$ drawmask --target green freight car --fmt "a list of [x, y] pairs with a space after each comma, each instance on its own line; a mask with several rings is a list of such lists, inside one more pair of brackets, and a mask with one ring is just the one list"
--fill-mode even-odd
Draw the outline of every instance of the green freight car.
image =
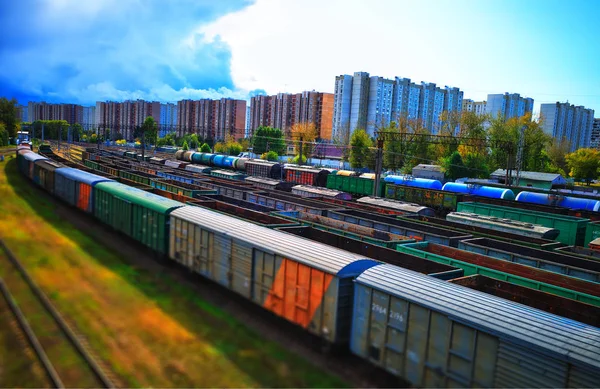
[[439, 214], [444, 215], [457, 209], [457, 205], [465, 199], [465, 194], [452, 192], [415, 187], [387, 183], [385, 193], [386, 198], [415, 203], [432, 208]]
[[598, 238], [600, 238], [600, 221], [594, 221], [596, 222], [591, 222], [587, 224], [586, 231], [585, 241], [584, 243], [585, 247], [588, 247], [590, 242]]
[[114, 229], [127, 235], [156, 251], [161, 255], [168, 253], [169, 226], [169, 216], [170, 212], [185, 205], [183, 203], [166, 198], [116, 182], [102, 182], [94, 186], [94, 216]]
[[[411, 243], [404, 245], [398, 245], [396, 249], [401, 252], [413, 255], [440, 263], [464, 269], [464, 275], [469, 276], [477, 274], [553, 294], [600, 307], [600, 297], [584, 292], [565, 287], [568, 282], [558, 283], [536, 279], [544, 277], [530, 276], [521, 270], [529, 267], [510, 262], [449, 247], [432, 244], [427, 242]], [[592, 288], [597, 284], [573, 279], [576, 284], [583, 284]], [[552, 274], [532, 267], [529, 273]], [[565, 279], [571, 279], [567, 276], [556, 275]]]
[[488, 216], [493, 216], [501, 218], [506, 218], [553, 228], [560, 230], [560, 234], [556, 240], [569, 245], [583, 246], [585, 240], [586, 228], [590, 220], [571, 216], [553, 214], [520, 209], [473, 202], [461, 202], [456, 209], [460, 212], [468, 212]]
[[[327, 179], [326, 188], [346, 192], [358, 196], [369, 196], [373, 195], [373, 191], [375, 180], [373, 179], [356, 176], [352, 176], [333, 174], [328, 174]], [[385, 188], [385, 182], [381, 179], [379, 185], [379, 194], [383, 195]]]
[[153, 188], [161, 189], [162, 190], [180, 195], [186, 196], [192, 198], [196, 198], [200, 196], [209, 195], [214, 195], [218, 194], [218, 190], [202, 186], [188, 184], [183, 182], [173, 180], [163, 179], [153, 179], [150, 184]]

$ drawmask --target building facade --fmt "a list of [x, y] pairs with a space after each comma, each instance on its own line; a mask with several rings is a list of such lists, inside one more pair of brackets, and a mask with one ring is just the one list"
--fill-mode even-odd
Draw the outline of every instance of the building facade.
[[285, 134], [289, 138], [293, 126], [298, 123], [313, 123], [318, 132], [318, 137], [322, 139], [330, 140], [332, 131], [333, 109], [334, 99], [333, 94], [313, 91], [306, 91], [296, 94], [280, 93], [276, 95], [268, 96], [261, 95], [252, 97], [250, 102], [248, 130], [249, 137], [259, 126], [268, 126], [281, 129]]
[[347, 75], [337, 76], [335, 80], [333, 123], [332, 127], [334, 139], [340, 139], [347, 143], [352, 132], [358, 128], [364, 128], [370, 136], [374, 136], [377, 128], [389, 125], [390, 121], [397, 120], [400, 116], [412, 120], [420, 120], [422, 125], [433, 133], [437, 133], [441, 126], [440, 114], [445, 111], [455, 111], [460, 112], [462, 108], [463, 93], [459, 88], [446, 86], [442, 88], [433, 83], [426, 83], [416, 84], [409, 79], [397, 77], [393, 80], [375, 76], [371, 77], [365, 72], [356, 72], [353, 76]]
[[528, 113], [532, 113], [534, 101], [532, 98], [521, 97], [518, 93], [506, 93], [502, 94], [487, 94], [486, 113], [490, 115], [492, 118], [496, 118], [501, 115], [506, 120], [515, 117], [520, 117]]
[[545, 133], [558, 140], [565, 138], [570, 142], [571, 146], [570, 151], [585, 147], [590, 147], [592, 133], [592, 129], [594, 124], [594, 110], [588, 109], [582, 106], [577, 106], [567, 103], [557, 102], [553, 104], [541, 104], [541, 112], [542, 126]]
[[96, 108], [95, 106], [91, 106], [89, 107], [83, 107], [83, 118], [82, 125], [85, 130], [92, 130], [96, 128]]
[[168, 103], [164, 104], [160, 104], [160, 112], [159, 133], [159, 137], [163, 137], [167, 134], [172, 132], [176, 132], [177, 120], [177, 105], [172, 103]]
[[83, 124], [83, 108], [81, 105], [71, 104], [51, 104], [44, 102], [28, 102], [27, 109], [27, 115], [28, 121], [32, 122], [40, 120], [64, 120], [71, 124]]
[[593, 122], [590, 139], [590, 147], [598, 149], [600, 149], [600, 118], [594, 118]]
[[477, 115], [482, 115], [486, 114], [486, 108], [487, 102], [485, 101], [475, 102], [474, 100], [470, 99], [464, 99], [463, 102], [462, 107], [462, 111], [469, 112], [473, 112]]
[[219, 100], [204, 99], [198, 100], [182, 100], [177, 103], [176, 114], [176, 131], [178, 136], [182, 136], [189, 133], [195, 133], [205, 138], [210, 138], [221, 140], [230, 135], [237, 139], [245, 137], [246, 109], [246, 101], [224, 98]]

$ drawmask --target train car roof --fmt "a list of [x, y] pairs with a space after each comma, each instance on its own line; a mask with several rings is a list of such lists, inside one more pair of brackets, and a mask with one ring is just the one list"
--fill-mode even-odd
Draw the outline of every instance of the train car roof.
[[171, 215], [201, 226], [205, 229], [224, 234], [261, 248], [261, 250], [279, 255], [321, 270], [328, 273], [347, 276], [356, 275], [363, 271], [365, 267], [373, 266], [379, 263], [375, 260], [291, 234], [286, 233], [257, 225], [253, 223], [237, 219], [209, 210], [192, 206], [184, 206], [173, 211]]
[[467, 323], [475, 328], [482, 329], [496, 336], [514, 341], [521, 344], [526, 343], [545, 353], [551, 352], [555, 355], [560, 355], [564, 360], [581, 362], [596, 369], [600, 368], [600, 328], [585, 324], [495, 296], [423, 275], [413, 271], [385, 264], [367, 270], [354, 281], [441, 313], [458, 322]]

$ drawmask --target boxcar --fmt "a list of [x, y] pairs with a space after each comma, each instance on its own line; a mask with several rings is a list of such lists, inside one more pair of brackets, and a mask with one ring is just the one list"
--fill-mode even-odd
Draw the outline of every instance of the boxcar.
[[390, 265], [381, 265], [365, 270], [356, 280], [352, 326], [351, 349], [353, 353], [407, 380], [415, 387], [597, 387], [600, 377], [600, 329], [454, 284]]
[[583, 245], [580, 244], [579, 246], [583, 246], [588, 247], [590, 242], [598, 238], [600, 238], [600, 221], [596, 221], [594, 222], [590, 222], [586, 227], [585, 240]]
[[246, 173], [250, 176], [256, 176], [270, 178], [280, 180], [284, 178], [283, 174], [282, 165], [277, 162], [258, 160], [247, 160], [245, 163], [245, 167]]
[[[338, 190], [361, 196], [369, 196], [373, 195], [373, 189], [375, 181], [376, 180], [363, 177], [340, 175], [340, 171], [335, 174], [331, 174], [327, 176], [326, 188]], [[385, 192], [385, 182], [381, 179], [379, 185], [379, 193], [382, 197]]]
[[29, 150], [19, 150], [20, 159], [18, 156], [17, 159], [21, 161], [20, 166], [21, 170], [29, 179], [34, 180], [34, 165], [36, 161], [48, 160], [48, 158], [40, 155]]
[[175, 209], [185, 204], [115, 182], [103, 182], [97, 184], [94, 189], [95, 194], [94, 211], [94, 216], [114, 229], [129, 236], [154, 250], [162, 255], [168, 253], [169, 213]]
[[285, 173], [285, 180], [289, 182], [294, 182], [300, 184], [315, 186], [326, 187], [327, 181], [327, 177], [330, 173], [330, 171], [326, 169], [320, 169], [309, 167], [304, 167], [300, 166], [296, 167], [290, 167], [285, 167], [284, 171]]
[[457, 209], [457, 204], [463, 201], [468, 195], [460, 193], [449, 192], [445, 191], [398, 185], [387, 183], [386, 186], [385, 197], [391, 199], [412, 202], [435, 209], [439, 215], [444, 215], [449, 212], [456, 211]]
[[598, 284], [567, 276], [491, 257], [454, 248], [431, 243], [425, 242], [398, 246], [397, 250], [419, 256], [439, 262], [463, 268], [466, 275], [480, 274], [488, 276], [535, 289], [541, 290], [594, 305], [600, 306], [600, 301]]
[[51, 160], [39, 160], [34, 163], [34, 177], [33, 181], [42, 187], [47, 191], [54, 194], [54, 176], [57, 169], [65, 167], [65, 165], [59, 163]]
[[93, 207], [95, 199], [94, 187], [99, 183], [108, 182], [114, 182], [114, 181], [98, 175], [85, 172], [72, 168], [55, 169], [54, 179], [55, 185], [54, 190], [54, 194], [69, 204], [89, 213], [93, 213]]
[[376, 261], [342, 250], [239, 220], [197, 207], [187, 206], [171, 211], [170, 258], [193, 270], [217, 282], [281, 317], [300, 326], [330, 343], [345, 343], [349, 340], [352, 310], [351, 298], [354, 278], [368, 268], [377, 265]]
[[557, 273], [598, 283], [600, 282], [600, 262], [587, 260], [582, 258], [572, 256], [554, 251], [541, 250], [501, 241], [485, 238], [476, 238], [474, 239], [469, 239], [459, 242], [458, 248], [464, 250], [534, 267]]
[[460, 212], [467, 212], [474, 213], [486, 216], [492, 216], [511, 219], [530, 223], [558, 229], [560, 233], [557, 240], [568, 245], [576, 245], [583, 246], [585, 238], [587, 224], [589, 223], [589, 219], [586, 219], [563, 215], [558, 215], [532, 211], [472, 202], [463, 202], [458, 204], [457, 210]]

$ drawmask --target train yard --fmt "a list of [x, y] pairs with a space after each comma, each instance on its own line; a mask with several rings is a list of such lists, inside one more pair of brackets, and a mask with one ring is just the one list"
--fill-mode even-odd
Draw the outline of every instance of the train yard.
[[67, 158], [43, 147], [38, 154], [22, 148], [16, 155], [19, 171], [36, 185], [108, 229], [141, 245], [158, 262], [181, 268], [213, 283], [256, 311], [271, 312], [277, 326], [295, 328], [296, 334], [329, 351], [336, 350], [328, 359], [379, 369], [400, 382], [416, 386], [547, 387], [597, 387], [600, 382], [600, 264], [592, 249], [599, 216], [593, 199], [585, 199], [584, 210], [524, 203], [499, 188], [490, 189], [491, 198], [468, 188], [469, 193], [452, 192], [424, 182], [414, 186], [400, 178], [387, 178], [379, 184], [386, 199], [369, 197], [374, 180], [344, 172], [276, 164], [211, 154], [178, 151], [175, 155], [160, 154], [143, 158], [136, 153], [116, 150], [77, 150]]

